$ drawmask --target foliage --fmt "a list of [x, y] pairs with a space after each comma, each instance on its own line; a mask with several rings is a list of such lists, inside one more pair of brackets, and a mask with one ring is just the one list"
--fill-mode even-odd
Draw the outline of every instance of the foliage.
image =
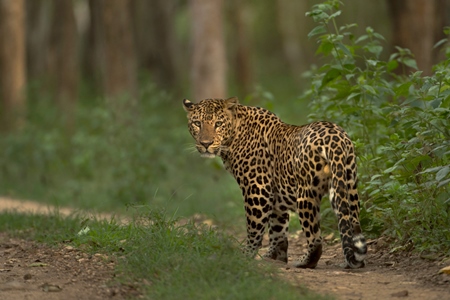
[[[356, 36], [352, 33], [357, 24], [338, 26], [337, 19], [340, 14], [340, 1], [330, 0], [314, 6], [308, 14], [318, 24], [309, 35], [318, 39], [318, 54], [323, 57], [324, 63], [321, 67], [310, 71], [311, 86], [304, 94], [304, 98], [311, 99], [312, 119], [329, 119], [341, 124], [350, 134], [356, 145], [359, 158], [360, 190], [362, 201], [362, 222], [365, 229], [374, 234], [384, 234], [394, 237], [401, 243], [412, 241], [418, 250], [448, 250], [450, 245], [450, 125], [450, 48], [446, 50], [444, 61], [435, 66], [432, 76], [424, 76], [418, 70], [412, 53], [407, 49], [398, 48], [386, 61], [381, 60], [384, 38], [369, 27], [364, 35]], [[443, 41], [438, 44], [443, 45], [447, 41]], [[446, 29], [447, 36], [450, 30]]]
[[12, 234], [36, 239], [54, 245], [65, 241], [76, 247], [95, 253], [105, 253], [116, 258], [118, 265], [116, 272], [118, 280], [126, 284], [132, 284], [142, 292], [145, 299], [179, 299], [181, 294], [184, 299], [272, 299], [276, 298], [295, 299], [330, 299], [309, 293], [306, 289], [289, 285], [286, 281], [276, 276], [277, 272], [273, 267], [250, 258], [241, 253], [235, 240], [208, 227], [185, 220], [181, 221], [169, 216], [163, 211], [152, 210], [147, 206], [141, 207], [128, 225], [120, 225], [113, 221], [103, 221], [88, 219], [81, 215], [63, 218], [56, 212], [49, 216], [30, 215], [4, 212], [0, 214], [0, 231], [8, 231]]

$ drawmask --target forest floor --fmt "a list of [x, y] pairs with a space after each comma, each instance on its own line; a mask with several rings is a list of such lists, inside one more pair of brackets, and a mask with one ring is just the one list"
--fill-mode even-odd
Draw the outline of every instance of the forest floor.
[[[342, 269], [343, 257], [340, 244], [334, 236], [325, 237], [324, 253], [316, 269], [298, 269], [289, 264], [303, 254], [305, 241], [301, 234], [295, 233], [290, 235], [290, 263], [285, 264], [273, 262], [280, 270], [280, 275], [295, 285], [303, 285], [320, 294], [327, 294], [339, 299], [395, 299], [399, 298], [412, 299], [450, 299], [450, 274], [439, 274], [439, 270], [450, 265], [450, 259], [442, 256], [419, 254], [402, 251], [391, 253], [388, 242], [384, 239], [370, 240], [366, 267], [358, 270]], [[139, 296], [133, 284], [121, 284], [114, 278], [115, 260], [102, 254], [88, 254], [78, 249], [63, 244], [58, 247], [52, 247], [29, 240], [13, 238], [4, 233], [0, 233], [0, 292], [3, 299], [66, 299], [120, 299]], [[32, 211], [42, 213], [52, 211], [48, 206], [28, 201], [22, 202], [0, 197], [0, 210]], [[60, 210], [61, 214], [69, 214], [70, 210]]]

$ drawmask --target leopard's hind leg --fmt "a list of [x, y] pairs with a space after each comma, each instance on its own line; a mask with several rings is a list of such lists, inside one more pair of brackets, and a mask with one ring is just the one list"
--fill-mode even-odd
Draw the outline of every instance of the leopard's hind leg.
[[365, 263], [364, 261], [367, 251], [366, 241], [363, 235], [359, 221], [359, 202], [358, 193], [356, 187], [357, 183], [356, 170], [356, 161], [353, 146], [348, 139], [346, 142], [342, 141], [339, 146], [329, 152], [329, 158], [331, 172], [330, 191], [330, 201], [337, 216], [342, 245], [347, 267], [352, 268], [357, 268], [364, 267]]

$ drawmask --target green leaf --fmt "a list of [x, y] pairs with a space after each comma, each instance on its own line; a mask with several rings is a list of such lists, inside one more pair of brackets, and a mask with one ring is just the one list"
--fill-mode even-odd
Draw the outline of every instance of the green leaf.
[[341, 11], [339, 10], [337, 11], [331, 15], [330, 16], [330, 20], [331, 18], [335, 18], [340, 15], [341, 15]]
[[441, 104], [443, 99], [439, 98], [436, 99], [430, 102], [430, 106], [434, 109], [438, 108]]
[[350, 51], [345, 45], [341, 43], [337, 43], [337, 46], [347, 55], [351, 57], [352, 57], [352, 53]]
[[385, 40], [384, 36], [378, 33], [374, 32], [373, 34], [376, 38], [381, 40]]
[[436, 181], [440, 181], [445, 178], [450, 171], [450, 166], [446, 166], [441, 169], [441, 170], [436, 173], [436, 178], [435, 176]]
[[450, 183], [450, 178], [445, 180], [440, 182], [437, 186], [437, 188], [439, 188]]
[[402, 84], [394, 89], [395, 94], [398, 96], [407, 96], [409, 93], [409, 89], [412, 85], [413, 83], [409, 81], [403, 84]]
[[355, 42], [355, 44], [357, 44], [369, 38], [369, 36], [367, 35], [363, 35], [359, 37]]
[[390, 72], [396, 69], [397, 69], [398, 65], [399, 65], [397, 61], [396, 60], [392, 60], [388, 62], [387, 65], [387, 70]]
[[443, 39], [442, 39], [435, 44], [433, 48], [437, 48], [441, 46], [442, 45], [446, 44], [448, 41], [448, 40], [449, 39], [445, 38]]
[[322, 41], [316, 53], [317, 54], [321, 53], [326, 56], [330, 54], [333, 49], [334, 46], [333, 43], [332, 43], [328, 41]]
[[317, 26], [309, 32], [308, 37], [310, 38], [316, 35], [322, 34], [327, 32], [326, 27], [324, 25], [321, 25]]
[[418, 70], [417, 64], [415, 59], [411, 58], [404, 58], [402, 61], [405, 65], [416, 70]]
[[366, 46], [365, 49], [369, 52], [376, 55], [378, 57], [382, 51], [383, 49], [383, 47], [379, 45], [373, 43]]
[[377, 93], [376, 91], [372, 86], [368, 85], [363, 85], [363, 88], [371, 94], [374, 95], [378, 94]]
[[374, 66], [376, 66], [378, 62], [379, 61], [375, 60], [367, 59], [366, 61], [369, 65]]
[[335, 79], [341, 75], [341, 71], [337, 69], [333, 68], [327, 72], [322, 80], [322, 83], [321, 88], [328, 84], [330, 82]]
[[391, 167], [384, 170], [383, 173], [388, 174], [386, 173], [391, 173], [397, 169], [398, 167], [395, 165]]

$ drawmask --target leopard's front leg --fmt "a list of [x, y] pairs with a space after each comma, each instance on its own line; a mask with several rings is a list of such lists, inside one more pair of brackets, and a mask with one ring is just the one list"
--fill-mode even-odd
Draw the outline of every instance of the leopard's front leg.
[[272, 211], [272, 204], [269, 198], [262, 197], [259, 189], [254, 186], [254, 188], [248, 187], [251, 192], [253, 189], [253, 194], [247, 192], [247, 188], [243, 188], [244, 192], [245, 198], [245, 206], [247, 225], [247, 236], [245, 252], [252, 256], [256, 255], [258, 251], [262, 246], [262, 241], [265, 230], [269, 221], [269, 216]]
[[295, 262], [293, 266], [300, 268], [315, 268], [322, 254], [322, 241], [320, 225], [320, 201], [318, 201], [313, 198], [306, 197], [305, 195], [312, 195], [312, 193], [305, 189], [303, 193], [297, 201], [297, 210], [301, 224], [307, 240], [307, 253], [302, 256], [299, 261]]

